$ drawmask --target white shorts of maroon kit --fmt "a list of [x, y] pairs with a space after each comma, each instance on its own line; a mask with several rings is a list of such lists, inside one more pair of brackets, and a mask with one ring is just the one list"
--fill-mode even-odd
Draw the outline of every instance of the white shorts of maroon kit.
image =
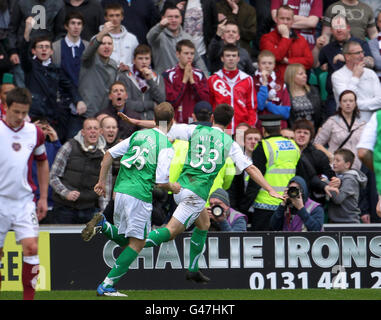
[[21, 239], [38, 237], [39, 230], [39, 226], [38, 219], [36, 213], [36, 205], [33, 199], [23, 200], [19, 201], [11, 200], [0, 196], [0, 248], [2, 248], [4, 244], [5, 238], [9, 231], [15, 231], [16, 242], [19, 243]]

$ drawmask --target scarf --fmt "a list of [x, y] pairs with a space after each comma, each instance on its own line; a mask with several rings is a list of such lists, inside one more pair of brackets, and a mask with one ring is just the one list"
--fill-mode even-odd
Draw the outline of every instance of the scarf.
[[222, 71], [224, 75], [230, 79], [231, 79], [235, 78], [238, 74], [239, 73], [239, 69], [238, 68], [235, 70], [229, 71], [223, 68]]
[[[274, 70], [268, 78], [268, 82], [267, 86], [268, 90], [268, 100], [277, 103], [281, 102], [280, 101], [279, 97], [277, 97], [277, 93], [276, 88], [277, 87], [276, 80], [276, 75]], [[260, 71], [256, 70], [254, 76], [254, 84], [255, 82], [256, 91], [258, 92], [260, 87], [262, 84], [263, 80], [262, 75]]]
[[141, 91], [144, 93], [147, 89], [148, 86], [146, 80], [140, 71], [136, 69], [135, 65], [133, 65], [133, 73]]

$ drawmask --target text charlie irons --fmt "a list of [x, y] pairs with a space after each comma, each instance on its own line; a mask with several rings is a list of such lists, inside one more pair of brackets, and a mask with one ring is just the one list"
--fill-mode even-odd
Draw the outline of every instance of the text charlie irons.
[[[285, 268], [331, 268], [338, 264], [345, 268], [355, 267], [360, 268], [370, 267], [375, 268], [381, 268], [381, 236], [368, 237], [364, 236], [349, 236], [333, 237], [325, 235], [313, 239], [302, 236], [275, 236], [271, 236], [271, 241], [265, 240], [266, 236], [250, 237], [223, 236], [219, 237], [209, 236], [199, 263], [200, 268], [217, 269], [235, 269], [242, 268], [246, 269], [255, 268], [264, 269], [266, 260], [266, 267]], [[141, 266], [145, 269], [187, 269], [189, 264], [189, 253], [190, 237], [180, 239], [161, 244], [160, 248], [156, 248], [154, 253], [154, 248], [144, 248], [136, 261], [131, 265], [130, 269], [137, 269]], [[103, 250], [105, 263], [110, 267], [114, 266], [115, 258], [114, 250], [118, 247], [113, 241], [108, 241]]]

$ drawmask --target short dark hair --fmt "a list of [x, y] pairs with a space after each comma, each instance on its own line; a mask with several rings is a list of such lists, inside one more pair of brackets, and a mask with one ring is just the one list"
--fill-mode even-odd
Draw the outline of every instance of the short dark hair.
[[164, 16], [165, 15], [167, 10], [178, 10], [181, 15], [181, 11], [176, 5], [173, 1], [168, 1], [168, 0], [166, 1], [165, 2], [161, 11], [161, 16]]
[[341, 155], [343, 158], [344, 162], [349, 162], [350, 164], [350, 168], [351, 168], [353, 164], [355, 159], [355, 155], [351, 150], [343, 148], [339, 149], [337, 149], [334, 153], [334, 155]]
[[123, 7], [120, 3], [112, 2], [108, 4], [107, 4], [104, 9], [104, 16], [108, 15], [107, 14], [107, 11], [110, 10], [121, 10], [122, 15], [124, 16], [124, 11]]
[[311, 137], [309, 138], [311, 139], [314, 137], [315, 133], [315, 128], [313, 122], [309, 120], [305, 119], [299, 119], [294, 122], [292, 127], [294, 131], [301, 129], [309, 130], [310, 132]]
[[201, 109], [200, 111], [195, 114], [195, 115], [197, 119], [197, 121], [208, 122], [210, 121], [211, 117], [211, 113], [206, 109]]
[[214, 117], [214, 122], [217, 124], [221, 125], [226, 126], [230, 124], [234, 115], [234, 110], [232, 106], [226, 103], [221, 104], [217, 105], [213, 113]]
[[237, 52], [239, 57], [239, 50], [237, 46], [233, 44], [225, 44], [223, 48], [221, 53], [221, 57], [225, 55], [223, 54], [227, 51], [232, 52]]
[[177, 52], [181, 52], [183, 46], [184, 48], [184, 46], [192, 49], [195, 49], [195, 45], [194, 44], [191, 40], [187, 39], [185, 39], [178, 41], [176, 44], [176, 50]]
[[158, 124], [162, 121], [166, 121], [167, 123], [167, 125], [171, 122], [174, 117], [174, 110], [172, 105], [168, 102], [163, 102], [154, 107], [154, 117], [156, 125], [160, 125]]
[[39, 43], [44, 41], [48, 41], [50, 44], [51, 49], [52, 47], [52, 40], [51, 36], [47, 35], [43, 35], [39, 36], [33, 39], [32, 46], [33, 49], [35, 49], [38, 42]]
[[270, 135], [280, 135], [280, 130], [281, 130], [280, 126], [263, 126], [264, 130]]
[[133, 56], [135, 59], [137, 55], [148, 54], [150, 54], [152, 57], [152, 51], [150, 47], [148, 45], [144, 44], [139, 44], [135, 49], [133, 55]]
[[81, 20], [83, 25], [85, 24], [84, 17], [82, 13], [78, 11], [72, 11], [67, 14], [66, 13], [64, 24], [66, 26], [70, 25], [69, 24], [70, 20], [74, 19], [78, 19]]
[[22, 88], [16, 87], [7, 93], [6, 100], [6, 102], [9, 109], [13, 103], [25, 104], [30, 106], [32, 103], [32, 96], [30, 92], [27, 88]]
[[282, 9], [290, 11], [294, 14], [294, 12], [293, 8], [292, 8], [287, 4], [283, 5], [282, 5], [277, 9], [276, 14], [277, 17], [281, 8]]
[[111, 93], [112, 89], [115, 85], [122, 85], [126, 91], [127, 93], [127, 89], [125, 83], [121, 81], [116, 81], [112, 83], [109, 88], [109, 93]]

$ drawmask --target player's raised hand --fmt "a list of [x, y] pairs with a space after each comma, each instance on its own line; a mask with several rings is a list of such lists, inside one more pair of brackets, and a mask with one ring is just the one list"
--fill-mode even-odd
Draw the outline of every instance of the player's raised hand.
[[178, 194], [179, 193], [181, 189], [181, 185], [179, 183], [175, 182], [176, 183], [172, 183], [171, 186], [171, 190], [174, 194]]
[[273, 189], [272, 188], [269, 192], [268, 190], [269, 195], [275, 198], [277, 198], [283, 200], [284, 200], [284, 197], [278, 193]]
[[100, 181], [94, 186], [94, 189], [95, 193], [99, 196], [104, 196], [105, 198], [106, 194], [106, 187], [104, 182]]
[[133, 125], [137, 125], [137, 123], [135, 121], [136, 119], [131, 118], [124, 114], [125, 113], [119, 112], [117, 113], [120, 118], [124, 121], [128, 123]]

